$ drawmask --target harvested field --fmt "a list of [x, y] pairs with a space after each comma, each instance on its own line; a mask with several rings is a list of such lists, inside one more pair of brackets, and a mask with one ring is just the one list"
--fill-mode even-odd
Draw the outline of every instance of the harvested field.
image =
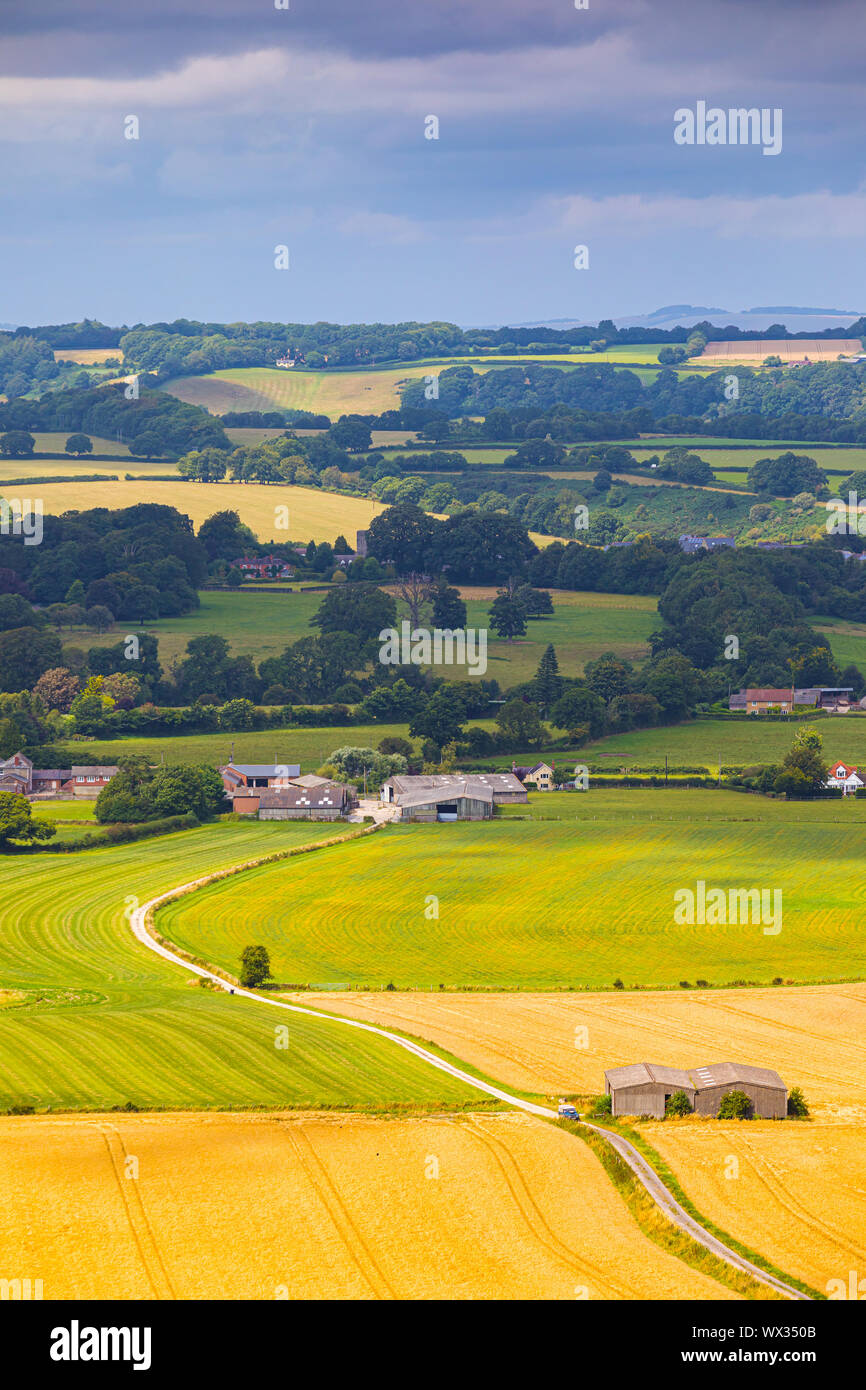
[[122, 362], [123, 354], [121, 347], [95, 348], [67, 347], [54, 350], [53, 355], [56, 362], [72, 362], [86, 366], [100, 364], [112, 358]]
[[[352, 1116], [111, 1116], [65, 1119], [21, 1117], [0, 1119], [0, 1239], [5, 1277], [42, 1278], [45, 1299], [566, 1299], [732, 1299], [732, 1292], [644, 1238], [592, 1151], [563, 1131], [524, 1115], [468, 1116], [391, 1120]], [[236, 1227], [243, 1212], [243, 1238]]]
[[813, 338], [809, 339], [764, 340], [713, 342], [707, 344], [699, 360], [703, 364], [739, 362], [759, 364], [768, 356], [773, 355], [779, 356], [783, 362], [807, 358], [811, 361], [835, 361], [839, 354], [849, 355], [862, 353], [863, 349], [860, 338], [838, 339]]
[[321, 371], [298, 368], [289, 370], [263, 367], [225, 369], [204, 376], [178, 377], [164, 384], [164, 390], [189, 403], [199, 405], [218, 415], [237, 410], [270, 410], [282, 408], [304, 409], [329, 416], [333, 421], [346, 412], [377, 413], [400, 406], [399, 385], [410, 378], [424, 377], [436, 368], [429, 365], [413, 363], [379, 370]]
[[847, 1288], [852, 1269], [861, 1279], [866, 1271], [866, 1185], [863, 1126], [838, 1117], [815, 1123], [780, 1124], [768, 1121], [718, 1123], [692, 1120], [641, 1125], [641, 1131], [666, 1161], [702, 1214], [791, 1274], [830, 1294], [829, 1280], [842, 1280]]
[[681, 1067], [724, 1060], [756, 1063], [777, 1069], [789, 1087], [799, 1084], [817, 1115], [866, 1121], [866, 983], [852, 985], [658, 993], [437, 995], [432, 993], [304, 994], [303, 999], [319, 1007], [395, 1028], [442, 1047], [506, 1086], [537, 1093], [601, 1094], [604, 1070], [642, 1059]]

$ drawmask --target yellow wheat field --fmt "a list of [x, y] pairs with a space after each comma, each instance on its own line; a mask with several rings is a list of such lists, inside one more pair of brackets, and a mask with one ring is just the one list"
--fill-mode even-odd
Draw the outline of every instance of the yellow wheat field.
[[320, 1007], [394, 1027], [439, 1045], [503, 1084], [532, 1092], [575, 1094], [601, 1094], [605, 1069], [643, 1059], [681, 1068], [728, 1059], [776, 1068], [789, 1086], [800, 1085], [813, 1109], [866, 1119], [866, 983], [847, 985], [714, 991], [577, 994], [496, 994], [356, 993], [303, 996]]
[[[231, 509], [237, 511], [242, 521], [265, 543], [286, 538], [334, 542], [339, 534], [354, 542], [356, 529], [365, 529], [385, 507], [373, 500], [289, 485], [190, 483], [176, 478], [156, 481], [122, 481], [83, 483], [40, 483], [39, 494], [45, 512], [51, 514], [102, 507], [117, 509], [147, 502], [171, 506], [191, 517], [197, 529], [204, 520], [220, 510]], [[93, 463], [89, 471], [102, 471]], [[288, 510], [287, 526], [284, 511]]]
[[42, 1279], [44, 1299], [603, 1299], [707, 1299], [737, 1296], [664, 1251], [643, 1236], [594, 1154], [581, 1141], [540, 1121], [518, 1114], [387, 1119], [309, 1115], [110, 1115], [84, 1117], [4, 1117], [0, 1122], [0, 1278]]
[[[334, 542], [340, 534], [353, 543], [358, 529], [367, 529], [371, 521], [385, 510], [384, 505], [372, 499], [293, 485], [264, 484], [196, 483], [166, 476], [166, 480], [115, 480], [107, 482], [59, 483], [47, 479], [38, 485], [38, 497], [45, 513], [60, 514], [68, 510], [85, 510], [102, 507], [116, 510], [144, 502], [171, 506], [190, 517], [197, 529], [204, 520], [221, 510], [234, 509], [262, 543], [290, 539]], [[92, 462], [82, 471], [116, 473], [117, 465], [100, 465]], [[542, 549], [557, 538], [530, 532], [530, 538]], [[74, 471], [61, 459], [52, 464], [53, 470], [66, 476]], [[155, 462], [156, 471], [163, 472], [166, 464]]]
[[842, 1280], [847, 1289], [851, 1270], [857, 1271], [858, 1283], [866, 1274], [866, 1135], [861, 1124], [830, 1118], [815, 1123], [783, 1123], [764, 1121], [715, 1123], [697, 1120], [648, 1124], [641, 1127], [652, 1145], [663, 1156], [703, 1215], [793, 1275], [803, 1279], [822, 1292], [833, 1294], [829, 1281]]

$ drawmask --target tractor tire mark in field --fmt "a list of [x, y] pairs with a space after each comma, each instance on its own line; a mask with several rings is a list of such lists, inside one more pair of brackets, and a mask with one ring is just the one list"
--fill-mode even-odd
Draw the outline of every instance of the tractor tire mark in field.
[[174, 1300], [177, 1296], [162, 1257], [160, 1249], [142, 1201], [137, 1179], [126, 1177], [125, 1166], [129, 1157], [121, 1136], [115, 1128], [107, 1125], [99, 1125], [102, 1134], [133, 1239], [148, 1281], [156, 1300]]
[[[835, 1034], [828, 1034], [787, 1021], [773, 1020], [774, 1027], [786, 1032], [793, 1033], [814, 1041], [829, 1044], [837, 1052], [840, 1047], [852, 1050], [859, 1057], [866, 1057], [866, 1044], [860, 1043], [851, 1038], [840, 1038]], [[767, 1022], [762, 1015], [729, 1004], [694, 998], [692, 1002], [711, 1007], [732, 1015], [743, 1018], [756, 1025]]]
[[516, 1207], [535, 1241], [564, 1263], [584, 1281], [589, 1274], [595, 1285], [597, 1293], [618, 1299], [638, 1298], [636, 1291], [614, 1281], [596, 1266], [565, 1244], [549, 1225], [534, 1198], [527, 1178], [517, 1158], [502, 1138], [492, 1135], [476, 1122], [471, 1120], [453, 1120], [449, 1122], [463, 1132], [472, 1134], [490, 1153], [499, 1169]]
[[325, 1209], [343, 1245], [376, 1299], [395, 1299], [399, 1297], [389, 1283], [343, 1201], [336, 1186], [303, 1126], [293, 1124], [284, 1129], [296, 1153], [299, 1163], [313, 1190]]
[[[193, 963], [153, 937], [149, 929], [149, 916], [161, 905], [213, 879], [204, 878], [177, 887], [152, 898], [135, 909], [129, 919], [132, 932], [143, 945], [164, 959], [201, 978], [207, 979], [232, 994], [258, 1003], [381, 1036], [435, 1068], [457, 1078], [472, 1089], [479, 1090], [516, 1109], [548, 1119], [557, 1120], [557, 1111], [517, 1096], [460, 1068], [420, 1046], [414, 1039], [403, 1037], [377, 1025], [268, 997], [247, 988], [232, 986], [212, 969]], [[781, 1279], [762, 1270], [708, 1231], [682, 1207], [655, 1170], [631, 1143], [623, 1137], [584, 1120], [586, 1127], [600, 1134], [621, 1156], [657, 1205], [673, 1223], [684, 1229], [700, 1244], [736, 1268], [744, 1270], [754, 1279], [775, 1289], [786, 1297], [801, 1300], [812, 1297], [796, 1290]], [[371, 832], [376, 827], [368, 827], [361, 835]]]
[[859, 1261], [866, 1261], [866, 1250], [832, 1225], [814, 1214], [789, 1192], [781, 1176], [768, 1159], [755, 1148], [754, 1142], [743, 1136], [742, 1142], [753, 1170], [758, 1180], [784, 1209], [798, 1221], [838, 1245]]

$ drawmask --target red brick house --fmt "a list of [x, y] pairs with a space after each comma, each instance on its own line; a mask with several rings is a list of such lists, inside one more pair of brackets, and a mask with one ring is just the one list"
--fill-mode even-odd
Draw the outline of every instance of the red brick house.
[[119, 769], [114, 765], [74, 766], [70, 769], [36, 769], [29, 758], [20, 751], [6, 760], [0, 762], [0, 791], [10, 791], [29, 797], [45, 796], [76, 797], [84, 798], [95, 797], [111, 780]]
[[234, 567], [247, 576], [263, 580], [272, 579], [291, 579], [294, 575], [295, 571], [285, 560], [276, 556], [271, 555], [263, 557], [242, 557], [232, 562]]

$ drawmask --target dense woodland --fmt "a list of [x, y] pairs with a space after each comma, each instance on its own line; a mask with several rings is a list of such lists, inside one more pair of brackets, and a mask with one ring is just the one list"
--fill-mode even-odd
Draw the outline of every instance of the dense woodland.
[[[370, 524], [370, 560], [355, 560], [324, 596], [309, 634], [259, 663], [234, 653], [220, 633], [194, 638], [169, 671], [160, 664], [157, 637], [135, 629], [148, 619], [181, 614], [199, 603], [196, 588], [245, 548], [257, 548], [233, 512], [217, 514], [198, 530], [173, 508], [143, 505], [112, 513], [103, 509], [48, 519], [42, 547], [26, 547], [18, 537], [0, 537], [0, 692], [0, 757], [26, 746], [43, 766], [69, 761], [63, 738], [279, 727], [294, 724], [406, 723], [428, 761], [450, 756], [482, 757], [507, 750], [578, 745], [605, 732], [678, 721], [715, 704], [740, 685], [851, 685], [859, 696], [866, 686], [857, 668], [838, 669], [827, 640], [807, 621], [811, 612], [866, 620], [866, 572], [827, 542], [767, 554], [750, 548], [685, 556], [675, 544], [649, 540], [604, 551], [588, 545], [556, 543], [540, 551], [513, 518], [473, 512], [439, 521], [412, 505], [393, 506]], [[380, 632], [398, 621], [396, 598], [371, 581], [370, 565], [383, 580], [397, 581], [416, 622], [457, 628], [467, 621], [457, 582], [497, 584], [499, 593], [490, 606], [489, 627], [502, 638], [520, 637], [530, 619], [551, 611], [550, 588], [659, 594], [660, 626], [650, 639], [650, 658], [638, 668], [611, 652], [588, 665], [581, 679], [560, 672], [554, 648], [549, 646], [532, 681], [501, 691], [496, 680], [448, 681], [417, 665], [383, 666], [377, 659]], [[83, 650], [63, 646], [63, 627], [83, 621], [106, 632], [119, 620], [129, 630], [110, 645]], [[503, 693], [493, 733], [470, 725]], [[314, 568], [317, 556], [333, 564], [332, 548], [312, 546], [297, 562]], [[730, 633], [738, 635], [739, 653], [729, 660], [725, 648]]]

